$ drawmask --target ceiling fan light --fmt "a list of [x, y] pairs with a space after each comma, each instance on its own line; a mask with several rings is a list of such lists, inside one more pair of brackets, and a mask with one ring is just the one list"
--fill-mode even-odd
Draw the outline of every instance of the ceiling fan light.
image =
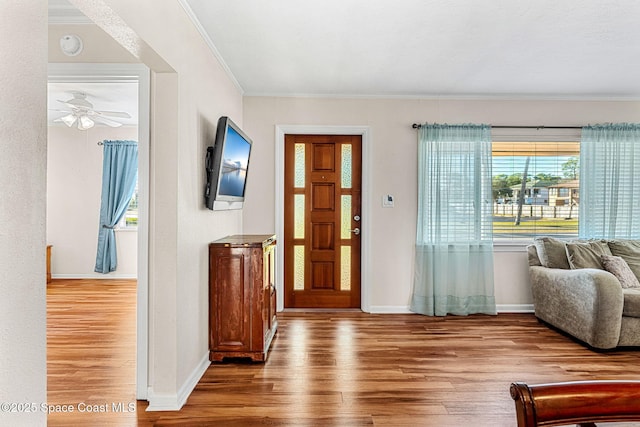
[[73, 126], [77, 119], [73, 114], [69, 114], [65, 116], [60, 118], [59, 120], [61, 121], [69, 127]]
[[78, 125], [78, 129], [83, 130], [87, 130], [93, 127], [95, 123], [94, 122], [94, 121], [87, 116], [81, 116], [79, 119]]

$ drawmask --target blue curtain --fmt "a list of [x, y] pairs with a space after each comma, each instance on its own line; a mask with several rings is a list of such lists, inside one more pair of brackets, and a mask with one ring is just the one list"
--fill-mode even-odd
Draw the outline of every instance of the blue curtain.
[[496, 314], [494, 288], [492, 227], [492, 165], [491, 134], [489, 125], [426, 125], [419, 128], [418, 153], [418, 214], [414, 286], [410, 309], [419, 314], [442, 316], [449, 314], [464, 315], [477, 313]]
[[583, 128], [580, 149], [580, 169], [579, 236], [585, 238], [623, 238], [636, 239], [640, 237], [640, 124], [621, 123], [590, 126]]
[[134, 191], [137, 180], [138, 150], [137, 141], [104, 141], [102, 189], [99, 229], [95, 271], [101, 273], [108, 273], [116, 270], [117, 264], [116, 243], [114, 229], [125, 213]]

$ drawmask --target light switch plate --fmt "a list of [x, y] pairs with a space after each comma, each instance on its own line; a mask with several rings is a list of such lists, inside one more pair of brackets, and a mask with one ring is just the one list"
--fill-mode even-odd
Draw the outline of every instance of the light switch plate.
[[394, 196], [392, 195], [387, 194], [382, 197], [382, 207], [385, 208], [393, 208], [394, 206]]

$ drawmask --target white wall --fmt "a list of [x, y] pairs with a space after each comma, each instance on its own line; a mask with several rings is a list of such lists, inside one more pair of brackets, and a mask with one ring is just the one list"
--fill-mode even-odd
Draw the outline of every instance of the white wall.
[[[104, 31], [97, 26], [92, 24], [49, 24], [49, 63], [137, 63], [140, 61], [128, 52]], [[78, 35], [83, 42], [83, 50], [76, 56], [68, 56], [64, 54], [60, 48], [60, 38], [68, 34]]]
[[[367, 249], [371, 267], [370, 278], [370, 306], [372, 311], [406, 311], [409, 303], [412, 286], [417, 196], [417, 134], [410, 124], [427, 122], [450, 123], [491, 123], [497, 125], [578, 125], [608, 122], [637, 121], [640, 113], [640, 102], [536, 101], [423, 100], [419, 99], [358, 99], [248, 97], [244, 98], [244, 130], [258, 143], [253, 154], [244, 213], [244, 232], [257, 233], [275, 229], [275, 125], [369, 126], [371, 131], [370, 164], [371, 175], [363, 177], [368, 180], [370, 217], [362, 220], [368, 221], [373, 235], [369, 236], [370, 245]], [[531, 308], [532, 301], [524, 248], [497, 248], [495, 255], [496, 300], [500, 310], [508, 311]], [[386, 194], [395, 195], [395, 208], [381, 208], [381, 197]]]
[[205, 209], [203, 200], [204, 182], [204, 158], [207, 145], [211, 145], [218, 117], [226, 114], [242, 126], [242, 96], [202, 39], [178, 2], [171, 0], [148, 0], [132, 2], [125, 0], [72, 0], [74, 4], [103, 27], [106, 32], [122, 42], [131, 42], [130, 49], [139, 53], [139, 59], [152, 69], [150, 204], [149, 295], [150, 300], [149, 395], [150, 407], [154, 409], [177, 409], [182, 405], [208, 365], [208, 243], [224, 236], [242, 232], [242, 213], [238, 211], [228, 212], [213, 212]]
[[52, 274], [54, 278], [135, 278], [137, 274], [137, 232], [129, 230], [116, 230], [116, 245], [118, 260], [117, 271], [107, 274], [94, 273], [98, 231], [102, 178], [103, 147], [96, 143], [105, 139], [114, 140], [138, 140], [138, 131], [136, 126], [126, 126], [115, 128], [98, 125], [86, 131], [81, 131], [61, 124], [48, 127], [47, 165], [47, 244], [52, 244]]
[[[46, 402], [46, 307], [45, 246], [46, 122], [47, 41], [47, 2], [32, 0], [7, 0], [0, 2], [0, 49], [3, 59], [0, 63], [0, 142], [2, 149], [0, 159], [0, 402]], [[12, 413], [2, 410], [0, 414], [0, 425], [15, 426], [31, 426], [46, 425], [46, 414], [42, 412], [22, 412]]]

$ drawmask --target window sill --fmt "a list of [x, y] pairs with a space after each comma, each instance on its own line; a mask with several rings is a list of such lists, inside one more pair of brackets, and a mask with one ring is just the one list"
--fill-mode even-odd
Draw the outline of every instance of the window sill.
[[494, 241], [493, 246], [494, 252], [526, 252], [526, 246], [533, 244], [533, 240], [510, 241], [506, 241]]
[[115, 228], [114, 231], [119, 232], [137, 232], [138, 230], [138, 228], [136, 227], [129, 227], [125, 228]]

